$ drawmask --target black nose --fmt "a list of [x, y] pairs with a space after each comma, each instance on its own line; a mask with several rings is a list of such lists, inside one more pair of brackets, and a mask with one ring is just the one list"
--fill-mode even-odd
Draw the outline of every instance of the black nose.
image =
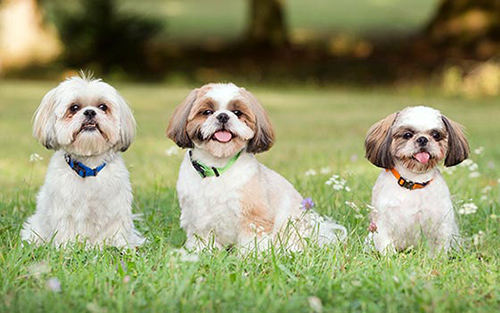
[[420, 137], [416, 140], [417, 142], [420, 146], [424, 146], [428, 143], [428, 139], [426, 137], [422, 136]]
[[95, 111], [91, 109], [86, 109], [88, 110], [85, 110], [83, 114], [88, 118], [94, 118], [92, 117], [96, 116], [96, 112]]
[[228, 119], [229, 121], [229, 116], [225, 113], [220, 113], [217, 117], [218, 121], [223, 124], [227, 123]]

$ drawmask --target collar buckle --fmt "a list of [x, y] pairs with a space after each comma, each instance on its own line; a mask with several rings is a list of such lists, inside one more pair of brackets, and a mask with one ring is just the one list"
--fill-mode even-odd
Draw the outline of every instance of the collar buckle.
[[402, 187], [409, 189], [413, 189], [415, 185], [415, 183], [413, 181], [404, 179], [403, 177], [400, 177], [398, 181], [398, 184]]

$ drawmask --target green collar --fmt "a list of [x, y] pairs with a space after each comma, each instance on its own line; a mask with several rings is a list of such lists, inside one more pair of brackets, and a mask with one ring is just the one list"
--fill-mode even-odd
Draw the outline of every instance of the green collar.
[[192, 150], [189, 150], [189, 152], [190, 160], [194, 168], [200, 175], [203, 178], [214, 176], [218, 177], [228, 170], [236, 161], [239, 157], [241, 155], [242, 151], [239, 152], [233, 157], [228, 161], [227, 165], [221, 168], [214, 167], [210, 167], [203, 164], [198, 161], [194, 160], [192, 156]]

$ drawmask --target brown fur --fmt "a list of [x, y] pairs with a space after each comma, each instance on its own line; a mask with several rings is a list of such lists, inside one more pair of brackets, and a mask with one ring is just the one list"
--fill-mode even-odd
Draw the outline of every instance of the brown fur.
[[228, 106], [228, 110], [232, 111], [239, 110], [242, 114], [239, 118], [239, 120], [243, 122], [255, 132], [256, 130], [256, 118], [254, 113], [244, 101], [237, 99], [232, 101], [231, 101]]
[[[447, 141], [446, 134], [439, 130], [434, 129], [422, 133], [418, 132], [411, 128], [407, 127], [402, 127], [391, 131], [393, 132], [391, 148], [391, 153], [394, 157], [396, 159], [401, 162], [404, 167], [414, 172], [426, 172], [434, 167], [444, 158], [447, 148]], [[423, 164], [414, 159], [414, 154], [419, 152], [424, 151], [429, 153], [431, 157], [427, 163]], [[417, 139], [422, 136], [427, 138], [429, 142], [423, 151], [417, 142]], [[434, 139], [431, 134], [437, 131], [442, 135], [438, 141]], [[414, 133], [412, 139], [404, 139], [403, 135], [408, 132]], [[404, 149], [409, 145], [413, 146], [411, 153], [408, 155], [408, 149]]]
[[[240, 202], [241, 208], [241, 214], [240, 227], [248, 233], [254, 233], [259, 229], [263, 229], [264, 232], [271, 234], [274, 226], [274, 217], [269, 204], [264, 200], [268, 198], [262, 188], [263, 184], [259, 182], [258, 175], [255, 175], [249, 182], [242, 187], [241, 198]], [[255, 225], [256, 229], [254, 229], [249, 225]], [[256, 234], [261, 235], [261, 231]]]
[[469, 145], [464, 133], [463, 126], [449, 119], [443, 115], [442, 119], [447, 129], [448, 133], [448, 150], [447, 155], [445, 161], [445, 166], [450, 167], [459, 164], [463, 161], [468, 158], [469, 154]]
[[[203, 96], [212, 88], [212, 84], [208, 84], [200, 88], [193, 90], [181, 104], [176, 108], [167, 128], [167, 137], [173, 140], [180, 148], [194, 148], [193, 140], [198, 140], [202, 141], [210, 138], [201, 138], [200, 132], [200, 128], [207, 118], [202, 112], [208, 109], [217, 110], [217, 104], [210, 99], [204, 99]], [[229, 110], [240, 110], [243, 114], [239, 119], [248, 125], [255, 133], [254, 137], [248, 142], [247, 148], [247, 152], [252, 153], [258, 153], [266, 151], [270, 149], [274, 142], [274, 132], [267, 114], [258, 101], [254, 96], [243, 88], [240, 88], [242, 99], [235, 99], [229, 106]], [[240, 150], [244, 144], [240, 138], [234, 138], [230, 143], [224, 145], [224, 149], [217, 147], [218, 143], [207, 142], [208, 149], [213, 151], [215, 156], [226, 157], [227, 155]], [[203, 99], [199, 103], [197, 99]], [[223, 153], [218, 150], [224, 150]]]
[[253, 138], [249, 141], [247, 148], [247, 152], [252, 153], [259, 153], [264, 152], [270, 149], [274, 143], [275, 137], [274, 131], [271, 124], [269, 117], [267, 113], [263, 108], [255, 96], [243, 88], [240, 88], [242, 96], [248, 103], [250, 107], [249, 109], [252, 111], [255, 117], [255, 134]]
[[198, 93], [199, 89], [193, 89], [184, 100], [175, 110], [169, 122], [166, 133], [168, 138], [174, 141], [179, 147], [184, 148], [193, 148], [194, 146], [192, 141], [189, 137], [186, 127], [187, 127], [187, 121], [194, 103], [198, 97]]
[[392, 135], [391, 128], [398, 114], [394, 113], [373, 125], [368, 132], [365, 141], [366, 158], [375, 165], [379, 167], [388, 169], [394, 167], [394, 160], [390, 151], [390, 147], [392, 143]]

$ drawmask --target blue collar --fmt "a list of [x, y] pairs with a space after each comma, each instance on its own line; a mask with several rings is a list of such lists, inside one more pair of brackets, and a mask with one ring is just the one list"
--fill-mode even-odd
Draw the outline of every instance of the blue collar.
[[105, 162], [99, 166], [93, 169], [88, 167], [82, 163], [74, 160], [72, 159], [71, 158], [69, 154], [65, 154], [65, 159], [68, 164], [72, 170], [76, 172], [80, 177], [84, 178], [90, 176], [97, 176], [98, 173], [106, 166]]

